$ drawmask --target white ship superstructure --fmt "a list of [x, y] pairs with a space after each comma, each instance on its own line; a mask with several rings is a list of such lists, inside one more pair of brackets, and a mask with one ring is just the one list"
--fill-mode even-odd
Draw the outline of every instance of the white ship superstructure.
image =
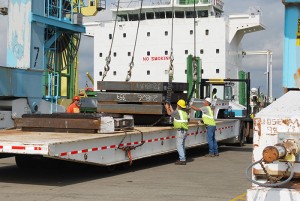
[[[174, 69], [174, 82], [187, 82], [186, 73], [187, 59], [188, 55], [200, 57], [202, 64], [202, 77], [207, 79], [216, 78], [225, 79], [229, 78], [234, 79], [238, 79], [238, 72], [241, 68], [242, 64], [242, 54], [241, 41], [244, 35], [248, 33], [259, 31], [265, 29], [261, 23], [261, 13], [259, 9], [253, 10], [248, 14], [223, 16], [223, 8], [224, 4], [222, 0], [199, 0], [195, 2], [189, 1], [176, 0], [173, 2], [144, 4], [142, 8], [137, 40], [135, 40], [139, 20], [138, 16], [140, 12], [140, 3], [136, 3], [136, 6], [121, 7], [112, 9], [112, 18], [118, 15], [115, 33], [113, 36], [114, 24], [114, 20], [110, 21], [89, 23], [85, 24], [87, 28], [86, 34], [94, 37], [94, 78], [96, 82], [102, 80], [107, 57], [111, 47], [111, 61], [109, 65], [110, 69], [104, 81], [125, 81], [129, 65], [132, 59], [135, 41], [136, 45], [134, 57], [134, 64], [132, 71], [131, 81], [156, 82], [168, 82], [169, 74], [171, 44], [173, 41]], [[193, 16], [194, 10], [196, 11], [196, 17]], [[234, 86], [234, 90], [237, 91], [237, 86]]]

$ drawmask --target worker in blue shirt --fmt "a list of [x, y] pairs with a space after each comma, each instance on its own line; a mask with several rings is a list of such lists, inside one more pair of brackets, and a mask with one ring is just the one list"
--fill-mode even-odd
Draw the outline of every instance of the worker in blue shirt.
[[211, 108], [212, 99], [210, 98], [206, 98], [204, 101], [204, 107], [199, 108], [194, 106], [191, 103], [191, 108], [197, 111], [201, 111], [202, 113], [202, 119], [207, 129], [207, 139], [209, 147], [209, 154], [205, 155], [207, 157], [212, 157], [219, 156], [218, 146], [217, 142], [215, 138], [216, 122], [215, 123], [213, 112]]

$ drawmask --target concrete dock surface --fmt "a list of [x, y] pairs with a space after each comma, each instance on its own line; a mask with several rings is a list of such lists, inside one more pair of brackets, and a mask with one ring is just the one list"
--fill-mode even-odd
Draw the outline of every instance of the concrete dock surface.
[[188, 161], [187, 165], [173, 165], [177, 158], [177, 153], [172, 153], [134, 161], [132, 166], [128, 167], [117, 167], [113, 172], [108, 172], [106, 168], [102, 167], [70, 163], [59, 163], [59, 165], [47, 164], [37, 168], [21, 169], [17, 167], [13, 157], [0, 159], [0, 188], [1, 200], [10, 201], [79, 201], [99, 200], [104, 201], [130, 201], [134, 200], [145, 201], [235, 201], [246, 200], [246, 190], [250, 187], [251, 183], [245, 178], [245, 169], [251, 163], [252, 153], [252, 145], [248, 144], [242, 147], [232, 146], [220, 146], [220, 156], [211, 158], [204, 155], [208, 153], [208, 147], [204, 146], [188, 149], [187, 152]]

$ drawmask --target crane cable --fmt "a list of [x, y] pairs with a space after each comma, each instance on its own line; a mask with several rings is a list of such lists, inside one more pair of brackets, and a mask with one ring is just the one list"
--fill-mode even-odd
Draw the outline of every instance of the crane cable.
[[110, 48], [109, 53], [105, 60], [106, 62], [106, 63], [104, 67], [104, 71], [102, 79], [103, 82], [105, 77], [110, 69], [110, 65], [109, 67], [111, 60], [111, 53], [114, 40], [115, 33], [117, 20], [120, 2], [120, 0], [118, 0], [117, 9], [115, 20], [113, 32], [111, 45]]
[[196, 52], [196, 11], [195, 0], [194, 1], [194, 10], [193, 14], [194, 24], [194, 54], [192, 63], [193, 71], [193, 84], [191, 92], [187, 100], [187, 103], [188, 105], [195, 91], [197, 78], [197, 69]]
[[132, 69], [134, 66], [134, 58], [135, 52], [137, 41], [139, 29], [141, 19], [141, 15], [143, 3], [143, 0], [141, 0], [140, 12], [139, 13], [138, 20], [138, 24], [136, 33], [135, 42], [132, 54], [131, 62], [129, 64], [129, 69], [127, 73], [126, 80], [126, 82], [130, 81], [132, 73]]
[[172, 15], [171, 32], [171, 46], [170, 57], [169, 74], [169, 80], [167, 90], [167, 95], [166, 102], [169, 103], [170, 103], [172, 94], [173, 93], [172, 88], [172, 84], [174, 72], [174, 68], [173, 63], [174, 59], [173, 52], [173, 40], [174, 24], [174, 0], [172, 0]]

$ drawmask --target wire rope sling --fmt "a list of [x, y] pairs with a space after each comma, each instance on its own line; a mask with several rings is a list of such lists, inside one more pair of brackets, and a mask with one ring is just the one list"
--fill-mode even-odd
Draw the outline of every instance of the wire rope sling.
[[129, 69], [127, 73], [126, 80], [126, 82], [130, 81], [132, 73], [132, 69], [134, 66], [134, 58], [137, 42], [139, 30], [141, 18], [142, 11], [143, 5], [143, 0], [141, 0], [140, 9], [138, 17], [138, 23], [136, 33], [134, 46], [132, 54], [131, 61], [129, 64]]
[[194, 40], [194, 53], [192, 62], [193, 76], [193, 80], [192, 89], [187, 100], [187, 105], [189, 105], [189, 103], [193, 96], [195, 92], [197, 79], [198, 78], [197, 71], [197, 67], [196, 50], [196, 23], [197, 25], [196, 18], [196, 6], [195, 4], [196, 0], [194, 0], [193, 17]]
[[105, 78], [106, 77], [109, 70], [110, 70], [110, 65], [109, 67], [111, 60], [111, 54], [114, 40], [115, 36], [116, 27], [118, 16], [119, 9], [120, 5], [120, 0], [118, 0], [117, 7], [117, 9], [115, 19], [113, 32], [112, 39], [108, 55], [105, 60], [106, 62], [106, 63], [104, 67], [104, 71], [102, 79], [103, 82]]
[[172, 88], [172, 84], [174, 73], [174, 68], [173, 63], [174, 59], [173, 52], [173, 46], [174, 28], [174, 14], [175, 16], [174, 7], [174, 0], [172, 0], [172, 13], [171, 30], [171, 45], [170, 56], [169, 73], [169, 77], [167, 91], [166, 103], [170, 103], [171, 101], [171, 97], [173, 92]]

